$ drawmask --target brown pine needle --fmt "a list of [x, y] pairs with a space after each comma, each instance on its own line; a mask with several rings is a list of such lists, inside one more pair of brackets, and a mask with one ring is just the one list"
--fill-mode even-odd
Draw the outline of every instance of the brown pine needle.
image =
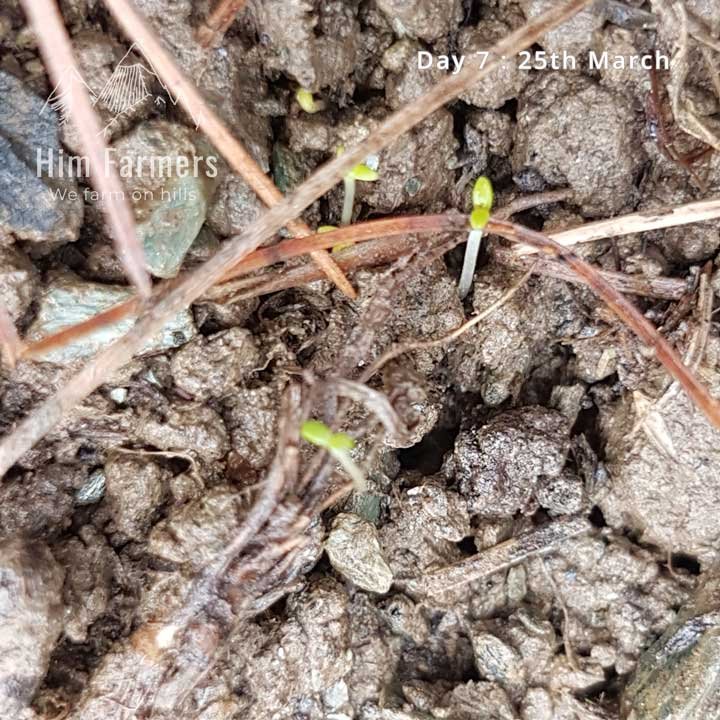
[[[129, 0], [105, 0], [106, 5], [125, 34], [141, 48], [165, 85], [171, 89], [179, 102], [226, 160], [232, 169], [244, 179], [266, 206], [272, 207], [284, 200], [283, 195], [243, 146], [232, 134], [226, 125], [211, 108], [191, 81], [182, 71], [151, 28], [148, 22], [135, 8]], [[315, 251], [312, 255], [313, 260], [333, 283], [337, 285], [347, 297], [356, 298], [356, 291], [326, 251]], [[287, 228], [297, 237], [311, 234], [309, 227], [300, 220], [287, 221]]]
[[41, 359], [47, 352], [64, 346], [88, 335], [105, 326], [119, 321], [138, 311], [141, 302], [136, 298], [132, 298], [100, 313], [85, 321], [63, 329], [53, 334], [25, 346], [21, 354], [23, 359]]
[[198, 30], [198, 39], [204, 47], [216, 46], [221, 42], [222, 38], [232, 24], [238, 14], [246, 4], [246, 0], [218, 0], [217, 4], [206, 21]]
[[[272, 277], [245, 277], [242, 281], [230, 282], [235, 278], [246, 276], [256, 270], [306, 254], [315, 249], [324, 249], [340, 245], [351, 245], [412, 234], [466, 231], [467, 218], [458, 212], [424, 216], [404, 216], [364, 222], [341, 228], [332, 232], [291, 239], [254, 251], [223, 276], [221, 284], [209, 292], [208, 299], [220, 302], [230, 302], [308, 283], [322, 278], [323, 274], [306, 265], [288, 269]], [[138, 298], [132, 298], [80, 323], [66, 328], [23, 347], [20, 358], [41, 358], [50, 351], [86, 336], [110, 323], [117, 322], [139, 310]], [[677, 300], [687, 292], [687, 284], [681, 279], [663, 277], [647, 278], [600, 270], [603, 277], [622, 293], [665, 299]], [[344, 271], [380, 265], [394, 261], [412, 250], [408, 243], [395, 241], [392, 246], [385, 242], [376, 242], [366, 249], [336, 254], [335, 260]], [[529, 258], [518, 258], [509, 250], [497, 249], [494, 254], [501, 263], [532, 264], [533, 272], [572, 282], [586, 282], [571, 269], [562, 263], [546, 258], [534, 261]], [[501, 208], [493, 218], [505, 218], [519, 203], [513, 203], [507, 208]], [[531, 197], [522, 199], [522, 208], [532, 207]], [[157, 287], [155, 294], [158, 298], [168, 286]]]
[[[332, 232], [285, 240], [276, 245], [261, 248], [250, 254], [223, 277], [223, 281], [243, 275], [270, 265], [341, 244], [348, 245], [382, 237], [393, 237], [415, 233], [449, 232], [466, 229], [467, 218], [459, 213], [451, 213], [423, 216], [409, 216], [370, 221], [342, 228]], [[25, 358], [42, 358], [47, 352], [89, 335], [108, 324], [117, 322], [138, 311], [140, 304], [136, 298], [132, 298], [108, 309], [80, 323], [63, 329], [24, 347], [21, 356]], [[164, 288], [160, 287], [156, 290], [156, 296], [160, 296]]]
[[91, 173], [90, 179], [103, 200], [103, 204], [112, 233], [117, 253], [130, 280], [136, 287], [141, 297], [149, 297], [153, 289], [147, 272], [143, 248], [137, 235], [133, 213], [127, 201], [121, 182], [113, 163], [106, 163], [106, 144], [103, 137], [103, 131], [84, 84], [75, 80], [81, 76], [74, 58], [70, 38], [55, 0], [20, 0], [35, 34], [49, 76], [59, 92], [68, 98], [66, 106], [88, 159]]
[[[199, 297], [220, 280], [226, 272], [344, 178], [347, 173], [370, 154], [378, 152], [467, 88], [481, 80], [498, 67], [504, 57], [512, 56], [532, 45], [545, 33], [570, 18], [589, 4], [592, 0], [571, 0], [549, 10], [511, 33], [492, 47], [483, 69], [468, 65], [456, 75], [448, 76], [427, 92], [391, 115], [363, 141], [321, 167], [287, 198], [267, 211], [239, 236], [222, 246], [218, 252], [176, 286], [152, 308], [144, 313], [126, 335], [99, 353], [53, 395], [43, 402], [6, 437], [0, 443], [0, 474], [5, 474], [17, 460], [61, 420], [64, 415], [102, 384], [109, 375], [130, 361], [147, 340], [158, 332], [168, 320]], [[114, 0], [112, 10], [127, 6], [127, 2]], [[129, 16], [121, 15], [120, 22]]]
[[0, 306], [0, 347], [3, 359], [10, 368], [14, 368], [22, 352], [23, 344], [19, 337], [12, 319], [4, 306]]
[[650, 322], [591, 265], [546, 235], [509, 222], [491, 219], [486, 227], [488, 232], [497, 234], [514, 242], [528, 244], [540, 252], [553, 255], [566, 264], [578, 275], [584, 278], [587, 283], [608, 306], [640, 339], [643, 343], [652, 349], [669, 374], [681, 385], [690, 399], [706, 416], [715, 427], [720, 428], [720, 402], [713, 398], [691, 370], [684, 365], [681, 357]]
[[330, 248], [340, 245], [353, 244], [383, 237], [391, 237], [416, 233], [428, 233], [467, 230], [467, 216], [451, 212], [442, 214], [419, 216], [402, 216], [353, 224], [333, 231], [285, 241], [277, 245], [260, 248], [249, 255], [223, 276], [221, 283], [257, 269], [301, 255], [309, 253], [318, 248]]

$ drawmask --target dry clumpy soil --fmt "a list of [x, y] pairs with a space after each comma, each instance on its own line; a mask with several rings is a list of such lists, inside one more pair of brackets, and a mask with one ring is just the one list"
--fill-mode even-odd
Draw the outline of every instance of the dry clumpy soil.
[[[384, 267], [354, 272], [359, 300], [348, 301], [324, 281], [226, 305], [204, 300], [177, 317], [134, 359], [66, 418], [0, 482], [0, 716], [13, 720], [154, 718], [332, 720], [659, 720], [673, 717], [720, 718], [715, 644], [720, 594], [712, 571], [720, 559], [720, 437], [587, 288], [536, 274], [502, 309], [452, 343], [397, 357], [369, 382], [402, 418], [406, 432], [378, 432], [372, 403], [353, 402], [343, 428], [359, 439], [354, 455], [367, 477], [367, 491], [345, 498], [311, 521], [301, 550], [240, 619], [227, 602], [194, 627], [195, 648], [219, 647], [215, 654], [178, 652], [176, 669], [146, 693], [143, 646], [130, 642], [182, 602], [193, 582], [231, 542], [268, 474], [277, 445], [283, 397], [306, 370], [320, 385], [347, 362], [349, 341], [374, 295], [388, 285]], [[526, 212], [517, 219], [535, 228], [556, 229], [625, 212], [711, 197], [720, 192], [720, 159], [708, 154], [697, 167], [703, 189], [657, 145], [657, 124], [649, 111], [650, 75], [646, 70], [591, 70], [583, 59], [591, 49], [626, 55], [673, 50], [673, 33], [654, 2], [599, 2], [541, 40], [536, 49], [578, 56], [576, 69], [520, 71], [512, 60], [378, 155], [379, 181], [358, 186], [355, 218], [468, 209], [470, 180], [483, 173], [492, 178], [500, 206], [525, 194], [565, 187], [568, 199]], [[443, 78], [443, 69], [418, 70], [417, 52], [474, 54], [552, 5], [548, 0], [256, 0], [249, 3], [217, 47], [204, 50], [195, 38], [209, 3], [186, 0], [135, 0], [180, 64], [284, 193], [296, 186], [340, 146], [359, 142], [384, 118]], [[23, 335], [38, 338], [122, 301], [129, 292], [96, 203], [83, 200], [84, 178], [37, 178], [35, 149], [78, 151], [74, 130], [42, 108], [51, 88], [19, 6], [12, 0], [0, 11], [0, 300]], [[133, 158], [149, 149], [200, 165], [204, 175], [189, 184], [174, 176], [163, 187], [143, 176], [133, 186], [157, 192], [134, 209], [154, 276], [167, 278], [204, 260], [263, 211], [249, 187], [219, 160], [215, 173], [205, 159], [213, 151], [153, 79], [147, 80], [161, 102], [144, 101], [120, 116], [98, 103], [112, 145]], [[595, 264], [632, 275], [688, 278], [688, 294], [681, 302], [635, 298], [715, 394], [720, 392], [720, 337], [698, 285], [718, 293], [719, 226], [711, 222], [594, 244], [583, 252]], [[425, 264], [396, 289], [387, 316], [367, 344], [371, 360], [394, 343], [439, 338], [496, 300], [520, 277], [490, 237], [468, 299], [456, 295], [462, 249]], [[5, 434], [81, 362], [128, 328], [119, 325], [0, 375], [0, 424]], [[129, 45], [97, 0], [60, 1], [87, 86], [99, 96]], [[577, 517], [589, 519], [588, 529], [542, 554], [504, 564], [460, 584], [437, 584], [438, 572], [476, 556], [497, 558], [504, 542]], [[709, 128], [717, 124], [718, 100], [699, 46], [691, 44], [682, 100]], [[343, 196], [339, 188], [305, 211], [308, 224], [339, 224]], [[700, 0], [684, 3], [709, 37], [718, 32], [716, 7]], [[672, 121], [669, 98], [661, 93], [662, 111], [681, 150], [698, 148]], [[304, 114], [293, 99], [298, 84], [313, 91], [323, 110]], [[48, 188], [81, 191], [74, 202], [41, 192]], [[439, 591], [424, 592], [422, 579], [432, 573]], [[212, 639], [209, 627], [228, 628]]]

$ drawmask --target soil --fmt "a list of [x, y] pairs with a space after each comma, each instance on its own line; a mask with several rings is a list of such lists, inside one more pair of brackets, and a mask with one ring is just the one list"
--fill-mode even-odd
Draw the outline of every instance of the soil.
[[[0, 715], [11, 720], [191, 719], [204, 720], [619, 720], [720, 719], [717, 634], [720, 623], [720, 435], [587, 287], [536, 274], [498, 311], [457, 339], [397, 356], [364, 385], [349, 383], [394, 343], [434, 341], [501, 297], [523, 274], [508, 264], [505, 243], [487, 238], [470, 295], [462, 302], [456, 291], [464, 249], [351, 273], [360, 298], [351, 302], [324, 280], [229, 304], [202, 300], [182, 314], [17, 463], [0, 485]], [[514, 59], [378, 154], [378, 182], [358, 184], [354, 219], [470, 209], [470, 186], [480, 173], [492, 178], [498, 206], [531, 193], [567, 188], [566, 200], [541, 204], [516, 218], [531, 227], [553, 231], [595, 219], [716, 196], [720, 190], [720, 155], [707, 153], [694, 167], [702, 186], [661, 147], [648, 70], [590, 69], [587, 52], [672, 52], [677, 33], [654, 2], [606, 0], [543, 37], [535, 49], [578, 56], [576, 69], [520, 70]], [[181, 66], [282, 192], [290, 191], [342, 146], [360, 142], [378, 123], [443, 77], [443, 69], [418, 70], [417, 52], [474, 54], [554, 4], [546, 0], [251, 0], [216, 47], [203, 49], [194, 32], [209, 13], [208, 1], [135, 0]], [[0, 300], [22, 336], [37, 339], [126, 299], [130, 293], [97, 204], [83, 197], [87, 177], [38, 178], [33, 168], [35, 147], [77, 152], [73, 128], [41, 108], [52, 89], [18, 4], [9, 0], [0, 13]], [[720, 232], [715, 221], [589, 244], [578, 252], [600, 267], [637, 276], [686, 278], [688, 293], [679, 301], [633, 297], [715, 395], [720, 395], [720, 333], [713, 310], [720, 300]], [[163, 87], [117, 119], [101, 93], [129, 46], [100, 1], [62, 0], [61, 5], [85, 77], [114, 147], [135, 158], [143, 147], [192, 161], [213, 151]], [[205, 163], [192, 200], [141, 202], [133, 207], [161, 278], [192, 268], [258, 217], [263, 207], [246, 183], [220, 160], [216, 173]], [[128, 329], [129, 320], [0, 374], [0, 428], [5, 435], [96, 351]], [[288, 397], [302, 384], [305, 416], [337, 411], [337, 395], [347, 397], [341, 428], [357, 440], [352, 456], [368, 485], [313, 513], [347, 478], [336, 463], [315, 464], [309, 443], [285, 442]], [[256, 572], [228, 565], [210, 601], [191, 594], [230, 545], [279, 467], [291, 477], [297, 464], [324, 482], [324, 496], [310, 500], [315, 484], [294, 485], [245, 550], [254, 563], [291, 541], [294, 552]], [[716, 127], [720, 105], [698, 41], [692, 39], [679, 107]], [[342, 186], [303, 213], [310, 226], [341, 223]], [[661, 112], [680, 153], [698, 150], [698, 142], [673, 121], [671, 97], [660, 93]], [[720, 27], [716, 3], [683, 3], [713, 39]], [[582, 529], [533, 548], [534, 533], [580, 519]], [[188, 605], [193, 617], [180, 643], [162, 622]], [[45, 187], [80, 190], [80, 200], [27, 201]], [[305, 114], [294, 99], [298, 85], [313, 91], [320, 112]], [[466, 561], [480, 568], [458, 584], [447, 568]], [[173, 649], [171, 667], [155, 661], [158, 647]], [[140, 176], [127, 187], [148, 189], [153, 183]], [[699, 706], [687, 683], [703, 688]], [[175, 176], [159, 190], [185, 185]], [[676, 81], [661, 70], [661, 88]]]

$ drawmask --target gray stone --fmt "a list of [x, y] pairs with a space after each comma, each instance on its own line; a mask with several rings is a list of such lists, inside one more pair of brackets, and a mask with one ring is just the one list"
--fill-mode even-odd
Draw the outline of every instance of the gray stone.
[[496, 682], [515, 700], [519, 700], [523, 695], [527, 687], [526, 671], [519, 653], [499, 638], [480, 627], [476, 632], [475, 628], [470, 632], [477, 668], [482, 678]]
[[151, 555], [181, 566], [186, 566], [195, 571], [199, 571], [207, 567], [227, 545], [235, 535], [239, 524], [246, 511], [246, 505], [243, 495], [228, 486], [219, 486], [210, 490], [200, 498], [186, 505], [173, 508], [167, 518], [154, 526], [148, 541], [148, 551]]
[[58, 134], [59, 130], [58, 119], [52, 108], [26, 88], [22, 82], [13, 76], [0, 70], [0, 95], [3, 99], [0, 109], [0, 231], [22, 240], [55, 244], [71, 242], [77, 239], [83, 216], [83, 202], [74, 179], [57, 177], [60, 173], [56, 162], [52, 163], [52, 172], [48, 172], [47, 163], [38, 166], [38, 156], [44, 161], [57, 160], [61, 149]]
[[[560, 53], [565, 52], [573, 56], [579, 56], [602, 41], [601, 30], [605, 21], [605, 15], [603, 11], [603, 3], [595, 3], [592, 7], [586, 8], [556, 28], [547, 32], [540, 38], [539, 43], [548, 53]], [[533, 19], [555, 7], [556, 3], [552, 0], [520, 0], [520, 5], [528, 20]]]
[[[153, 121], [142, 124], [114, 144], [115, 158], [124, 181], [127, 195], [133, 206], [139, 236], [144, 246], [147, 265], [153, 275], [163, 278], [173, 278], [179, 271], [186, 254], [206, 219], [208, 199], [212, 189], [210, 179], [217, 171], [214, 152], [185, 127], [162, 121]], [[124, 172], [125, 163], [132, 163], [132, 173]]]
[[[130, 298], [133, 294], [132, 290], [124, 287], [85, 282], [70, 274], [63, 274], [52, 282], [41, 297], [37, 316], [27, 333], [27, 340], [35, 341], [55, 333], [62, 329], [84, 321]], [[51, 350], [43, 355], [42, 360], [59, 364], [66, 364], [96, 353], [129, 331], [135, 321], [135, 316], [131, 316], [101, 328], [62, 347]], [[196, 331], [191, 313], [183, 310], [161, 330], [159, 334], [144, 346], [142, 353], [155, 352], [182, 345], [195, 335]]]
[[358, 516], [350, 513], [341, 513], [335, 517], [331, 531], [325, 543], [325, 549], [332, 565], [337, 571], [360, 588], [371, 592], [386, 593], [390, 588], [393, 578], [392, 572], [383, 558], [375, 527]]
[[[586, 215], [605, 217], [634, 206], [637, 193], [635, 181], [644, 160], [639, 137], [639, 127], [631, 103], [622, 95], [602, 87], [589, 78], [571, 73], [550, 72], [527, 87], [520, 97], [517, 119], [517, 128], [512, 158], [513, 171], [517, 174], [530, 171], [539, 173], [547, 183], [560, 187], [570, 185], [577, 201]], [[578, 117], [583, 117], [583, 123], [575, 122]]]
[[[485, 78], [461, 95], [461, 99], [477, 107], [495, 109], [499, 108], [508, 101], [518, 96], [530, 80], [529, 73], [520, 69], [517, 57], [513, 56], [503, 62]], [[459, 35], [458, 41], [460, 50], [465, 57], [467, 63], [477, 62], [476, 53], [487, 51], [499, 40], [507, 36], [511, 30], [506, 24], [496, 20], [488, 20], [481, 23], [475, 28], [464, 28]]]
[[178, 403], [170, 409], [162, 421], [155, 418], [145, 418], [137, 425], [136, 434], [138, 440], [153, 445], [162, 450], [172, 451], [185, 455], [191, 452], [209, 463], [223, 458], [229, 450], [227, 431], [221, 417], [211, 408], [195, 403]]
[[104, 497], [106, 486], [106, 477], [104, 471], [99, 469], [95, 471], [89, 476], [87, 482], [75, 493], [75, 504], [81, 506], [94, 504], [100, 501]]
[[278, 389], [274, 386], [262, 385], [256, 388], [239, 388], [226, 400], [229, 406], [224, 413], [224, 418], [231, 435], [232, 450], [236, 461], [243, 468], [257, 470], [264, 468], [271, 462], [275, 451], [275, 440], [277, 436], [277, 424], [279, 409]]
[[218, 188], [213, 196], [208, 215], [208, 224], [219, 236], [226, 237], [238, 234], [259, 217], [264, 207], [258, 197], [244, 180], [235, 174], [228, 172], [219, 182]]
[[298, 3], [281, 0], [269, 0], [256, 4], [257, 30], [267, 39], [263, 59], [265, 68], [283, 72], [295, 78], [299, 85], [314, 91], [327, 86], [334, 86], [344, 81], [354, 70], [359, 60], [360, 28], [352, 5], [335, 0], [321, 3]]
[[[714, 479], [720, 477], [720, 433], [676, 385], [663, 392], [644, 387], [611, 406], [603, 407], [601, 416], [607, 464], [612, 483], [597, 499], [609, 526], [614, 528], [631, 529], [643, 544], [656, 547], [666, 553], [684, 553], [696, 558], [706, 568], [717, 562], [720, 539], [720, 518], [717, 509], [720, 499], [720, 487]], [[720, 341], [711, 337], [707, 344], [701, 369], [703, 381], [715, 397], [720, 389], [720, 374], [716, 370], [720, 356]]]
[[377, 5], [386, 16], [397, 35], [402, 36], [407, 35], [429, 41], [434, 40], [446, 34], [453, 29], [458, 18], [459, 4], [458, 0], [421, 0], [417, 2], [408, 3], [403, 0], [378, 0]]

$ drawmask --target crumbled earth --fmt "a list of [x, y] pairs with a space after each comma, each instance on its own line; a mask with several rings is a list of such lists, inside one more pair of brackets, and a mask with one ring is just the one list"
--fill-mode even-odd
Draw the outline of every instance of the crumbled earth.
[[[602, 87], [586, 76], [551, 72], [530, 85], [520, 97], [514, 149], [512, 155], [515, 175], [539, 175], [546, 185], [556, 187], [569, 186], [574, 192], [575, 201], [588, 216], [607, 216], [632, 207], [637, 192], [635, 184], [644, 160], [639, 141], [638, 126], [632, 106], [626, 97]], [[574, 120], [581, 117], [583, 122], [579, 124]]]
[[446, 469], [455, 479], [471, 513], [481, 516], [512, 516], [519, 512], [526, 514], [531, 513], [537, 508], [532, 499], [537, 488], [556, 478], [564, 466], [567, 453], [567, 421], [559, 412], [526, 406], [520, 410], [503, 413], [483, 426], [460, 433], [456, 439], [453, 457]]
[[[351, 302], [324, 280], [259, 294], [241, 278], [237, 297], [210, 293], [176, 315], [134, 358], [64, 417], [0, 482], [0, 716], [14, 720], [178, 720], [661, 720], [718, 716], [720, 436], [653, 357], [586, 287], [557, 279], [542, 266], [496, 311], [455, 339], [438, 341], [503, 297], [524, 275], [503, 240], [486, 236], [469, 298], [457, 296], [463, 247], [430, 258], [427, 233], [392, 239], [417, 253], [392, 267], [376, 264], [349, 272], [359, 297]], [[376, 182], [358, 182], [352, 221], [470, 209], [470, 186], [480, 173], [492, 179], [498, 207], [540, 191], [565, 190], [565, 198], [516, 213], [513, 219], [549, 233], [628, 212], [647, 212], [718, 196], [720, 159], [680, 129], [669, 95], [678, 70], [658, 72], [660, 109], [672, 148], [668, 152], [650, 102], [651, 76], [645, 68], [588, 68], [589, 50], [624, 56], [673, 51], [678, 28], [668, 26], [666, 3], [605, 0], [539, 38], [531, 51], [577, 56], [575, 69], [522, 70], [515, 56], [366, 162], [380, 173]], [[548, 0], [361, 0], [265, 0], [248, 3], [228, 29], [204, 46], [202, 29], [215, 1], [135, 0], [135, 4], [217, 115], [284, 195], [453, 70], [418, 66], [418, 53], [466, 55], [465, 63], [555, 4]], [[86, 173], [36, 173], [36, 151], [81, 153], [76, 128], [61, 117], [36, 42], [16, 0], [0, 9], [0, 302], [23, 339], [33, 343], [127, 300], [133, 294]], [[260, 217], [265, 204], [210, 143], [138, 45], [132, 46], [100, 0], [60, 0], [82, 76], [117, 162], [166, 155], [172, 167], [162, 178], [147, 170], [123, 178], [156, 283], [192, 271]], [[686, 283], [681, 300], [628, 295], [715, 396], [720, 396], [720, 234], [713, 220], [585, 244], [576, 250], [589, 262], [637, 280], [671, 278]], [[0, 426], [4, 435], [71, 378], [83, 361], [131, 329], [133, 314], [0, 370]], [[716, 128], [720, 102], [707, 60], [720, 26], [714, 2], [688, 0], [690, 49], [680, 104]], [[340, 443], [364, 479], [348, 495], [343, 465], [297, 436], [299, 419], [335, 417]], [[342, 183], [302, 213], [310, 227], [341, 223]], [[363, 383], [353, 382], [390, 348], [405, 346]], [[304, 112], [295, 95], [300, 88], [313, 92], [317, 113]], [[117, 111], [119, 92], [134, 92], [132, 105]], [[557, 528], [559, 541], [536, 540]], [[280, 263], [260, 271], [276, 278]]]

